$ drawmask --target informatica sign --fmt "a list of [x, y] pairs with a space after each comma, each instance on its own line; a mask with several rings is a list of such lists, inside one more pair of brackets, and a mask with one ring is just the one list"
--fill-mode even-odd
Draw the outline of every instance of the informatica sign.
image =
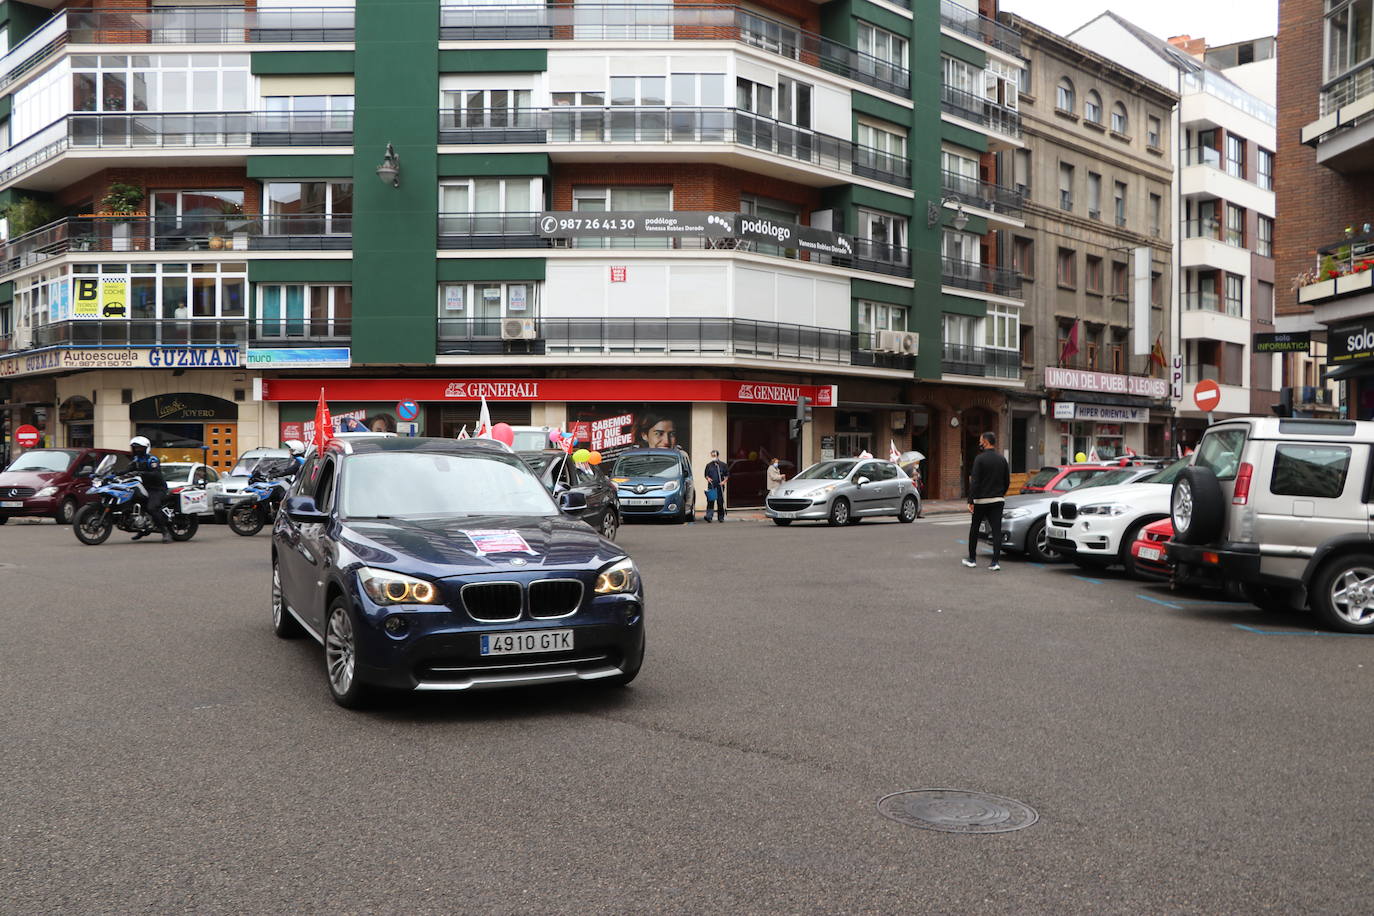
[[1045, 369], [1044, 385], [1046, 389], [1077, 390], [1163, 399], [1169, 397], [1169, 384], [1167, 379], [1149, 377], [1120, 375], [1054, 367]]
[[50, 372], [96, 369], [164, 368], [183, 369], [242, 368], [242, 351], [236, 347], [158, 347], [154, 348], [53, 348], [29, 352], [0, 359], [0, 378], [5, 378]]
[[684, 211], [584, 212], [548, 211], [540, 214], [538, 227], [540, 237], [566, 239], [621, 237], [662, 237], [716, 239], [732, 238], [831, 255], [846, 257], [854, 254], [854, 241], [848, 235], [747, 214], [710, 211]]
[[1254, 353], [1277, 353], [1294, 352], [1309, 353], [1311, 348], [1311, 332], [1294, 332], [1292, 333], [1263, 333], [1254, 335]]
[[795, 406], [800, 396], [810, 398], [814, 407], [836, 407], [839, 387], [765, 383], [710, 379], [678, 380], [646, 379], [556, 379], [447, 381], [440, 379], [265, 379], [261, 381], [261, 399], [267, 401], [316, 401], [323, 390], [326, 400], [340, 402], [395, 402], [406, 398], [422, 402], [471, 402], [483, 400], [502, 402], [682, 403], [715, 402]]

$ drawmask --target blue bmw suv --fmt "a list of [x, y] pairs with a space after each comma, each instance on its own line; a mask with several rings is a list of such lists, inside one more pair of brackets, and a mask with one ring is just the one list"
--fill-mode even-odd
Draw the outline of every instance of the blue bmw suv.
[[334, 700], [345, 707], [360, 707], [376, 689], [446, 691], [572, 681], [627, 685], [639, 672], [645, 650], [644, 593], [637, 567], [623, 550], [574, 517], [585, 509], [585, 495], [569, 491], [557, 502], [518, 457], [494, 441], [417, 438], [337, 439], [307, 461], [273, 529], [271, 605], [274, 631], [283, 639], [308, 634], [324, 646], [326, 680]]

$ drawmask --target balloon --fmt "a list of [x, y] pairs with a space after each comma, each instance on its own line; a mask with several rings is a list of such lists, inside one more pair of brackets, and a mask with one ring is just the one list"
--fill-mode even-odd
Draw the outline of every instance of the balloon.
[[492, 438], [509, 446], [513, 446], [514, 440], [514, 431], [511, 426], [505, 423], [497, 423], [492, 426], [491, 433]]
[[579, 463], [585, 463], [589, 460], [591, 453], [584, 447], [573, 452], [572, 455], [574, 462]]
[[560, 430], [554, 429], [555, 430], [550, 430], [548, 435], [551, 443], [556, 443], [560, 441], [562, 437], [562, 434]]
[[596, 451], [591, 451], [587, 459], [587, 462], [592, 465], [599, 465], [602, 460], [602, 456], [600, 452]]
[[1075, 456], [1075, 463], [1086, 463], [1087, 459], [1086, 454], [1080, 451]]

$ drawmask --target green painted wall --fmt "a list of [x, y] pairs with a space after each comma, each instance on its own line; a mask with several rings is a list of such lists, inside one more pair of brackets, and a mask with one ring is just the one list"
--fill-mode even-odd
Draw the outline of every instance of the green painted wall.
[[905, 107], [884, 99], [862, 92], [856, 91], [852, 93], [851, 104], [855, 114], [864, 114], [894, 123], [910, 127], [913, 122], [914, 115], [912, 109]]
[[508, 154], [444, 154], [439, 156], [438, 173], [441, 177], [519, 176], [547, 176], [550, 172], [550, 160], [547, 154], [532, 153]]
[[43, 7], [8, 0], [0, 4], [0, 24], [9, 24], [9, 44], [12, 48], [53, 16], [54, 11]]
[[349, 178], [354, 175], [354, 157], [349, 155], [282, 155], [278, 156], [250, 156], [247, 161], [247, 173], [250, 178], [261, 179]]
[[[354, 175], [354, 324], [353, 357], [355, 363], [433, 363], [436, 350], [438, 156], [437, 139], [439, 97], [439, 0], [357, 0], [356, 11], [357, 42], [355, 56], [356, 92]], [[374, 174], [388, 143], [393, 143], [401, 163], [400, 188], [381, 183]]]
[[448, 73], [473, 72], [542, 72], [547, 70], [547, 51], [543, 49], [476, 49], [472, 50], [444, 50], [439, 52], [439, 72]]
[[980, 68], [986, 67], [987, 55], [980, 49], [948, 36], [940, 35], [939, 50], [943, 53], [955, 58], [963, 60]]
[[256, 52], [251, 54], [250, 71], [256, 75], [304, 75], [327, 74], [353, 74], [355, 64], [354, 51], [276, 51], [272, 52]]
[[0, 284], [0, 303], [5, 303], [12, 302], [13, 298], [14, 284], [12, 281], [7, 281]]

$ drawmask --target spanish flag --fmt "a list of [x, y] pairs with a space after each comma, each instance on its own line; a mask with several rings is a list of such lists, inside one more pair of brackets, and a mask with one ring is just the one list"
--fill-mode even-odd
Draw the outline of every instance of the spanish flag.
[[1161, 342], [1162, 332], [1157, 337], [1151, 352], [1151, 360], [1158, 365], [1161, 369], [1166, 368], [1167, 362], [1164, 350]]

